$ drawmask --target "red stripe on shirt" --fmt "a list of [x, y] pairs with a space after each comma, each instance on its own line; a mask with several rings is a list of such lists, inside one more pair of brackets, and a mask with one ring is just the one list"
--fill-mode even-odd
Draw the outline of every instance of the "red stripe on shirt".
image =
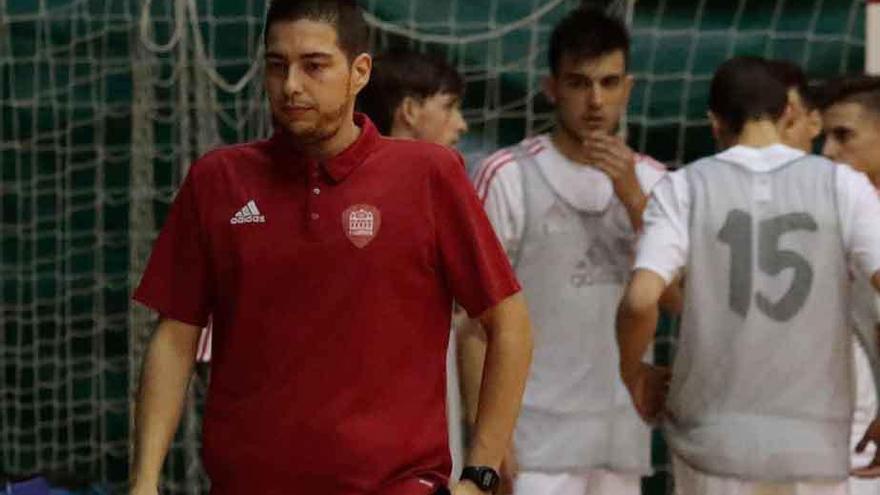
[[486, 176], [490, 169], [498, 162], [506, 159], [512, 156], [512, 153], [507, 149], [502, 149], [491, 155], [486, 159], [483, 162], [482, 166], [477, 175], [474, 182], [475, 189], [479, 190], [486, 178]]
[[[489, 167], [486, 168], [484, 175], [486, 179], [484, 183], [477, 189], [478, 195], [481, 201], [484, 205], [488, 196], [488, 192], [492, 182], [499, 171], [507, 165], [516, 161], [514, 156], [511, 155], [509, 158], [497, 162], [491, 165], [492, 169], [488, 171]], [[544, 145], [539, 142], [527, 148], [528, 155], [533, 157], [545, 149]]]

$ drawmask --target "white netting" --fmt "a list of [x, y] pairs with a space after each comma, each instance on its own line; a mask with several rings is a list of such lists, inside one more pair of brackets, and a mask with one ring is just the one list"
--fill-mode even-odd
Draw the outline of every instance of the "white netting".
[[[128, 295], [141, 274], [157, 230], [190, 160], [213, 146], [266, 136], [270, 129], [261, 82], [261, 31], [265, 0], [0, 0], [0, 162], [2, 166], [2, 241], [0, 255], [3, 297], [0, 369], [0, 468], [8, 473], [49, 469], [91, 474], [118, 484], [126, 479], [129, 401], [147, 336], [155, 323], [147, 312], [128, 304]], [[633, 20], [632, 68], [638, 80], [628, 118], [631, 144], [668, 162], [677, 164], [712, 148], [704, 117], [708, 79], [719, 62], [735, 53], [755, 53], [801, 61], [815, 77], [861, 69], [864, 0], [772, 0], [699, 1], [639, 0], [633, 11], [631, 2], [616, 0], [606, 7]], [[579, 0], [365, 0], [375, 48], [403, 45], [444, 54], [465, 74], [469, 86], [464, 111], [472, 130], [462, 144], [472, 159], [552, 126], [552, 110], [540, 94], [549, 34], [554, 24]], [[198, 460], [199, 407], [207, 378], [203, 372], [194, 383], [192, 400], [165, 472], [169, 493], [201, 493], [206, 486]], [[661, 479], [652, 493], [661, 493], [666, 485]]]

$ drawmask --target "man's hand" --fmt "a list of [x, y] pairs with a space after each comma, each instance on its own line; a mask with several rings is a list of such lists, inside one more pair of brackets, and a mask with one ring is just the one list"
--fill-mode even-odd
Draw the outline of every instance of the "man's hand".
[[603, 132], [595, 132], [589, 134], [583, 143], [584, 149], [584, 157], [588, 162], [602, 171], [611, 179], [615, 194], [625, 207], [634, 230], [638, 231], [642, 225], [642, 215], [647, 204], [647, 197], [642, 190], [635, 171], [635, 154], [626, 144], [621, 137], [609, 135]]
[[584, 156], [590, 163], [604, 172], [612, 181], [615, 193], [622, 202], [627, 205], [645, 201], [645, 196], [638, 181], [635, 170], [636, 156], [620, 136], [613, 136], [603, 132], [595, 132], [589, 134], [584, 141]]
[[465, 480], [459, 482], [454, 485], [451, 491], [452, 495], [486, 495], [486, 493], [481, 490], [473, 483], [469, 481]]
[[[868, 427], [862, 438], [856, 446], [856, 452], [862, 454], [870, 442], [876, 446], [880, 446], [880, 420], [874, 419]], [[869, 465], [852, 469], [850, 475], [861, 478], [873, 478], [880, 477], [880, 447]]]
[[158, 487], [154, 484], [134, 484], [129, 491], [129, 495], [159, 495]]
[[638, 367], [623, 374], [623, 379], [632, 399], [636, 411], [646, 423], [653, 424], [658, 420], [664, 408], [668, 391], [671, 374], [668, 368], [655, 366], [640, 362]]
[[499, 495], [512, 495], [514, 492], [514, 485], [519, 469], [518, 462], [513, 444], [512, 443], [501, 465], [499, 474], [500, 476], [500, 482], [499, 487], [496, 493]]

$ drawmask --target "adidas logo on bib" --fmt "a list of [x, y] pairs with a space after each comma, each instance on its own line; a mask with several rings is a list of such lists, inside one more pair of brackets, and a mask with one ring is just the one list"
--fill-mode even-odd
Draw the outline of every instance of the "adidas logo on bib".
[[254, 200], [250, 200], [247, 204], [238, 211], [230, 220], [230, 224], [236, 225], [237, 224], [262, 223], [266, 223], [265, 216], [262, 215], [256, 205]]

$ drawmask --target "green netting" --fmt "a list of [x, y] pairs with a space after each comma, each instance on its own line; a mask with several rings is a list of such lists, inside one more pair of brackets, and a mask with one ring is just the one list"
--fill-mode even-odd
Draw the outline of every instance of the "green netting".
[[[0, 0], [0, 230], [0, 277], [2, 288], [0, 363], [0, 468], [4, 472], [67, 471], [122, 485], [127, 476], [130, 396], [146, 338], [154, 323], [148, 313], [130, 305], [128, 297], [141, 272], [153, 239], [189, 161], [214, 145], [265, 136], [269, 129], [259, 77], [259, 40], [264, 0]], [[631, 144], [674, 165], [713, 149], [704, 114], [708, 78], [719, 62], [732, 54], [747, 53], [786, 58], [804, 64], [815, 79], [862, 68], [864, 8], [861, 0], [639, 0], [631, 16], [634, 33], [632, 68], [638, 80], [628, 118]], [[403, 45], [447, 55], [467, 76], [466, 114], [472, 129], [462, 147], [472, 161], [496, 148], [549, 128], [553, 113], [540, 93], [540, 82], [546, 71], [546, 43], [553, 24], [579, 1], [570, 0], [367, 0], [375, 47]], [[207, 376], [202, 375], [193, 387], [193, 401], [166, 467], [168, 493], [201, 493], [206, 486], [198, 460], [198, 413]], [[667, 480], [660, 475], [648, 482], [649, 493], [663, 493]], [[628, 11], [626, 1], [617, 1], [608, 6], [621, 14]], [[657, 352], [667, 353], [668, 340], [662, 340]]]

